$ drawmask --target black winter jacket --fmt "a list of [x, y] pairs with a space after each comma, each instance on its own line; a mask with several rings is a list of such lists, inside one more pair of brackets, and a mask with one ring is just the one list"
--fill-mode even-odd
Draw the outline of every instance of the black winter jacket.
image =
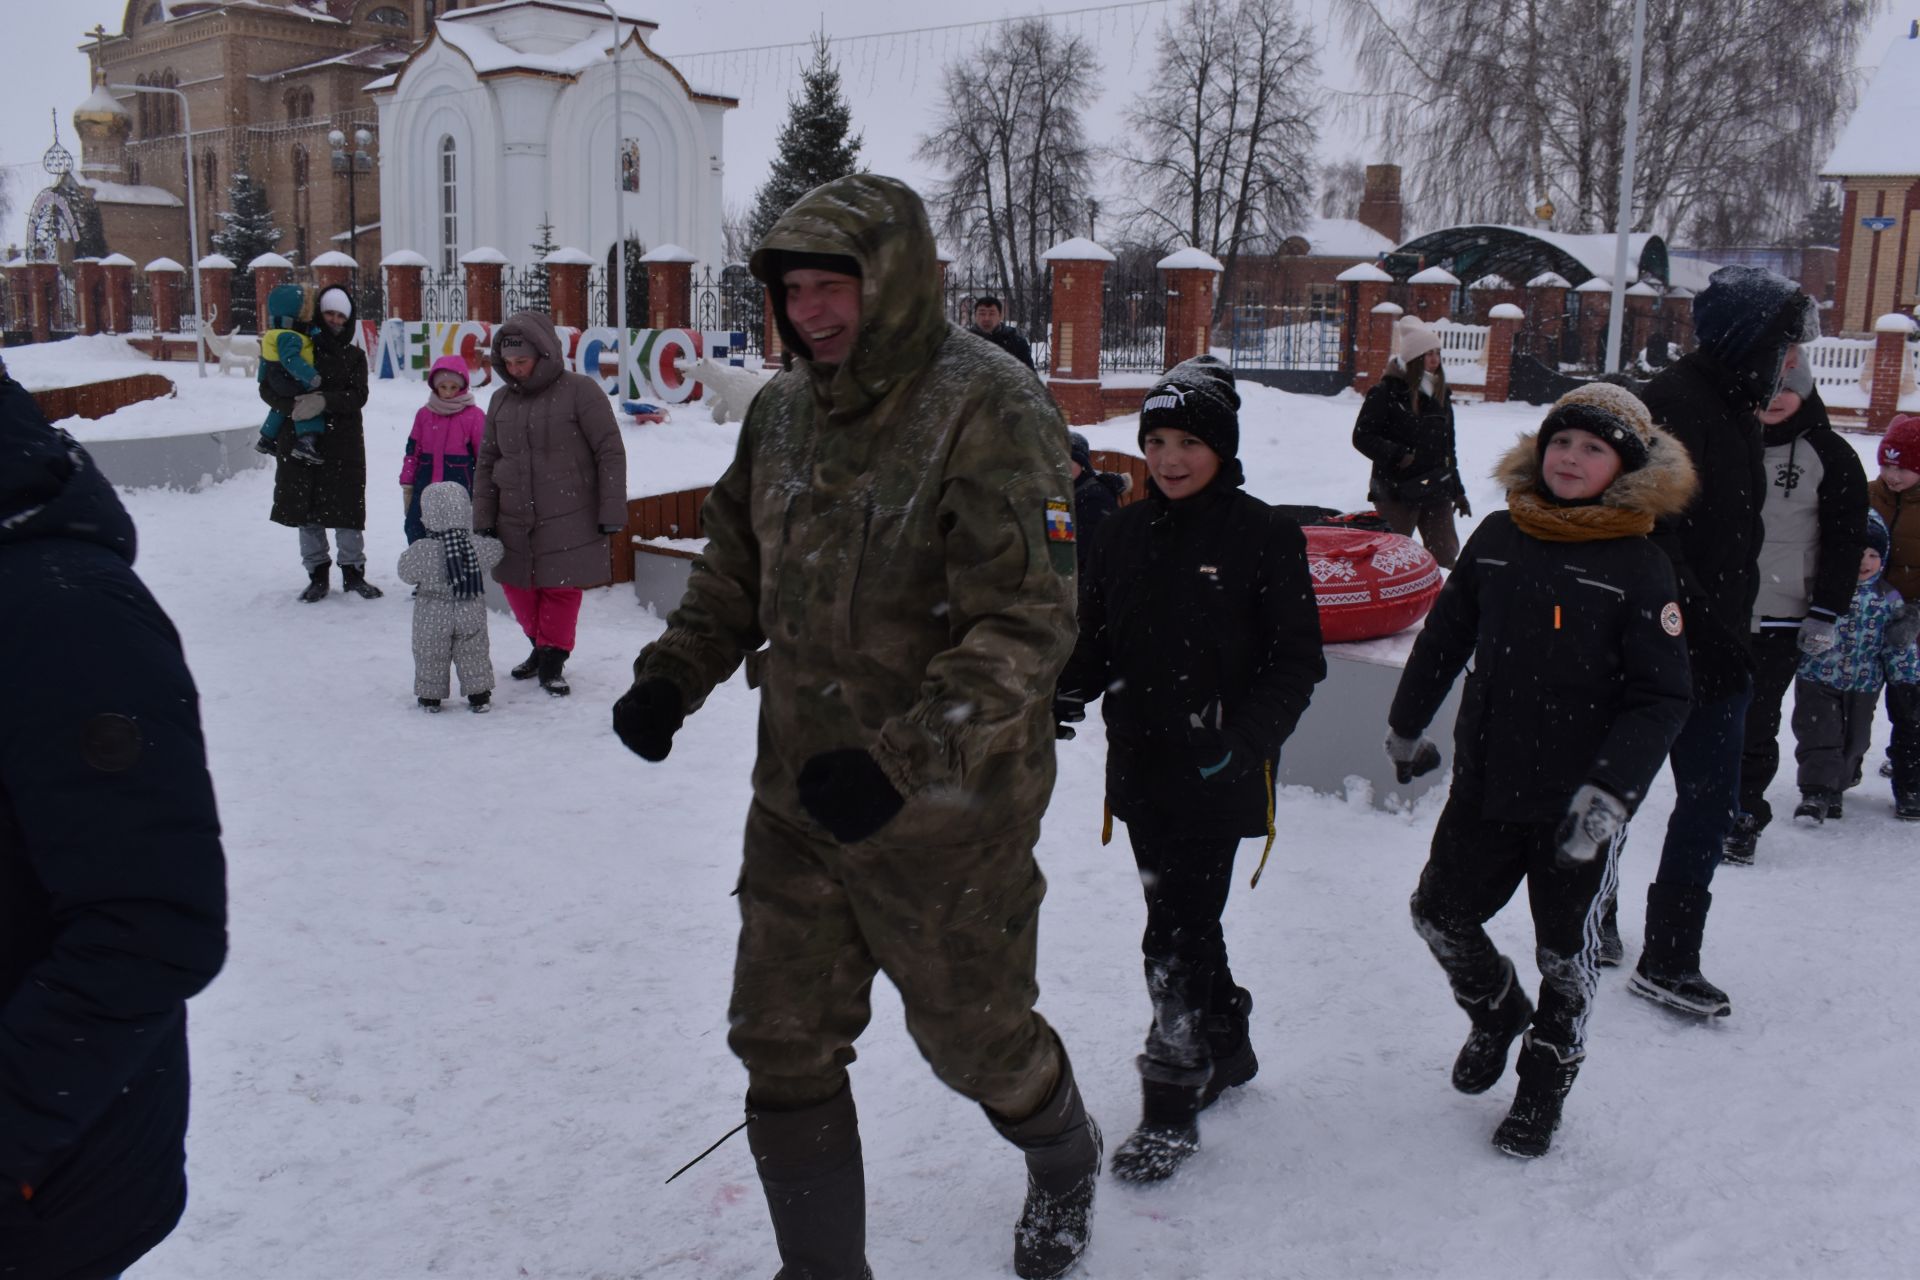
[[1083, 468], [1081, 475], [1074, 481], [1073, 496], [1076, 536], [1077, 566], [1082, 578], [1086, 575], [1089, 554], [1096, 532], [1119, 508], [1119, 497], [1125, 490], [1127, 477]]
[[[323, 461], [319, 466], [289, 459], [295, 433], [283, 430], [277, 437], [278, 459], [271, 519], [284, 525], [364, 530], [365, 524], [366, 462], [362, 412], [368, 400], [368, 369], [364, 353], [352, 343], [352, 321], [343, 333], [335, 336], [322, 323], [314, 327], [315, 366], [322, 378], [320, 389], [326, 400], [326, 428], [315, 445]], [[259, 397], [268, 405], [285, 413], [291, 412], [292, 400], [275, 396], [262, 384]]]
[[1019, 360], [1031, 370], [1035, 368], [1030, 344], [1015, 326], [1003, 323], [991, 331], [987, 331], [972, 323], [967, 326], [968, 331], [994, 344]]
[[1540, 822], [1560, 820], [1579, 785], [1591, 782], [1636, 808], [1686, 718], [1689, 704], [1688, 663], [1677, 614], [1666, 614], [1675, 600], [1674, 572], [1664, 556], [1644, 537], [1573, 543], [1548, 542], [1523, 533], [1503, 510], [1486, 516], [1470, 538], [1417, 639], [1388, 715], [1395, 733], [1414, 738], [1426, 729], [1467, 660], [1473, 658], [1456, 720], [1453, 801], [1477, 805], [1480, 816], [1491, 821]]
[[[1087, 701], [1102, 696], [1108, 738], [1107, 799], [1114, 816], [1145, 832], [1186, 836], [1256, 836], [1266, 834], [1271, 792], [1264, 766], [1275, 761], [1326, 670], [1316, 605], [1301, 530], [1223, 477], [1206, 491], [1172, 503], [1149, 483], [1148, 498], [1117, 511], [1094, 540], [1081, 592], [1080, 637], [1059, 685], [1062, 696]], [[1220, 741], [1196, 742], [1190, 718], [1219, 708]], [[1233, 753], [1231, 765], [1209, 778], [1200, 769], [1219, 760], [1221, 746]]]
[[170, 621], [131, 570], [135, 535], [129, 517], [84, 450], [51, 428], [19, 385], [0, 380], [0, 619], [0, 708], [0, 1274], [11, 1280], [98, 1280], [131, 1264], [169, 1234], [185, 1204], [184, 1138], [189, 1098], [184, 1001], [211, 981], [225, 957], [224, 863], [192, 683]]
[[1761, 430], [1751, 398], [1739, 379], [1702, 351], [1693, 351], [1651, 380], [1643, 396], [1655, 421], [1685, 446], [1698, 476], [1699, 492], [1683, 514], [1658, 523], [1652, 539], [1673, 562], [1686, 629], [1695, 700], [1704, 703], [1729, 698], [1749, 686], [1752, 667], [1745, 643], [1758, 590], [1758, 559], [1764, 539], [1762, 508], [1767, 485]]
[[1454, 418], [1449, 396], [1444, 389], [1438, 399], [1424, 395], [1398, 369], [1389, 372], [1367, 393], [1352, 433], [1353, 447], [1373, 462], [1368, 498], [1397, 498], [1392, 486], [1444, 466], [1454, 469], [1453, 480], [1437, 495], [1450, 500], [1464, 491], [1458, 479]]

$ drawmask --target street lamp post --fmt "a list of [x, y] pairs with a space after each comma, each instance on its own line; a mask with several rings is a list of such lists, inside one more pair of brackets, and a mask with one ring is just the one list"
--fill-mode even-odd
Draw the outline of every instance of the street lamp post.
[[330, 130], [328, 137], [332, 150], [332, 166], [334, 174], [346, 174], [349, 190], [348, 228], [349, 250], [358, 271], [356, 186], [358, 174], [372, 171], [372, 157], [368, 149], [374, 141], [374, 135], [365, 127], [355, 129], [353, 136], [354, 150], [350, 153], [346, 150], [347, 136], [341, 129]]
[[1647, 0], [1636, 0], [1631, 42], [1629, 92], [1626, 109], [1624, 150], [1619, 191], [1618, 223], [1613, 288], [1607, 332], [1606, 371], [1615, 371], [1620, 367], [1629, 253], [1629, 233], [1633, 220], [1632, 201], [1634, 189]]
[[191, 254], [194, 307], [196, 319], [196, 361], [198, 377], [206, 377], [204, 327], [207, 322], [203, 309], [199, 265], [200, 259], [191, 149], [192, 134], [190, 112], [186, 94], [182, 90], [158, 86], [116, 84], [107, 86], [110, 91], [172, 95], [180, 100], [183, 126], [183, 152], [186, 162], [184, 167]]
[[616, 399], [624, 395], [626, 372], [624, 356], [627, 328], [625, 301], [627, 273], [623, 219], [624, 207], [624, 150], [620, 59], [622, 36], [620, 16], [611, 0], [600, 0], [613, 22], [613, 43], [611, 54], [614, 108], [614, 142], [613, 173], [617, 280], [611, 284], [616, 335], [615, 350], [619, 370], [616, 376]]

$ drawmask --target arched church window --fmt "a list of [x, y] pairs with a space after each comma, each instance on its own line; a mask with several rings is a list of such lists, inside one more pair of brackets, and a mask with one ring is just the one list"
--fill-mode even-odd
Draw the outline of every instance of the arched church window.
[[129, 184], [135, 186], [142, 185], [141, 165], [139, 160], [130, 160], [127, 164], [127, 168]]
[[[152, 137], [155, 131], [152, 122], [150, 104], [153, 95], [143, 94], [134, 94], [137, 133], [142, 138]], [[150, 77], [143, 73], [136, 77], [135, 85], [144, 86], [150, 85]]]
[[163, 6], [156, 2], [147, 8], [142, 19], [143, 25], [156, 23], [163, 21], [165, 16]]
[[292, 170], [294, 187], [298, 190], [305, 190], [309, 184], [309, 153], [304, 145], [295, 145], [292, 152]]
[[446, 273], [454, 272], [459, 254], [457, 182], [457, 150], [455, 142], [450, 136], [445, 136], [440, 143], [440, 208], [441, 230], [441, 270]]
[[402, 9], [392, 6], [383, 6], [373, 10], [366, 19], [372, 24], [394, 27], [405, 28], [410, 25], [408, 17]]

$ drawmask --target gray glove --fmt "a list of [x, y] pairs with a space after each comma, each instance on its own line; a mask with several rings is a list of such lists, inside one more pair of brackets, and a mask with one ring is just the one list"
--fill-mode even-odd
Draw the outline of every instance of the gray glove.
[[1581, 865], [1592, 861], [1627, 823], [1629, 815], [1624, 804], [1605, 790], [1586, 783], [1577, 790], [1556, 832], [1556, 860], [1563, 866]]
[[1831, 621], [1811, 616], [1803, 620], [1799, 628], [1797, 642], [1801, 652], [1810, 656], [1817, 656], [1831, 650], [1837, 641], [1835, 624]]
[[1886, 642], [1892, 649], [1903, 650], [1920, 640], [1920, 604], [1907, 604], [1901, 614], [1888, 625], [1885, 634]]
[[1423, 736], [1416, 738], [1403, 737], [1390, 729], [1385, 742], [1386, 753], [1396, 768], [1396, 776], [1399, 783], [1406, 784], [1438, 767], [1441, 761], [1439, 749], [1430, 740]]
[[308, 392], [293, 398], [291, 417], [296, 421], [302, 421], [324, 416], [326, 407], [324, 394], [317, 392]]

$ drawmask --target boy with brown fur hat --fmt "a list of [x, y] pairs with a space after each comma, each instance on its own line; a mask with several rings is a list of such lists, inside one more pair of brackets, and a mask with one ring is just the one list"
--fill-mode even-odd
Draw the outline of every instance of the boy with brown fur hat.
[[[1470, 538], [1415, 644], [1390, 711], [1387, 750], [1404, 781], [1438, 766], [1441, 753], [1422, 735], [1465, 664], [1473, 660], [1456, 723], [1453, 785], [1411, 906], [1414, 924], [1440, 963], [1473, 1027], [1452, 1068], [1453, 1087], [1470, 1094], [1485, 1092], [1504, 1075], [1509, 1047], [1523, 1032], [1518, 1093], [1492, 1141], [1509, 1155], [1544, 1155], [1584, 1053], [1585, 1026], [1596, 980], [1601, 914], [1616, 881], [1620, 837], [1686, 718], [1691, 682], [1672, 566], [1647, 537], [1656, 519], [1684, 509], [1697, 483], [1687, 454], [1629, 391], [1592, 383], [1557, 401], [1537, 434], [1522, 438], [1496, 468], [1509, 508], [1486, 517]], [[1510, 899], [1527, 880], [1542, 981], [1537, 1012], [1483, 927]]]

